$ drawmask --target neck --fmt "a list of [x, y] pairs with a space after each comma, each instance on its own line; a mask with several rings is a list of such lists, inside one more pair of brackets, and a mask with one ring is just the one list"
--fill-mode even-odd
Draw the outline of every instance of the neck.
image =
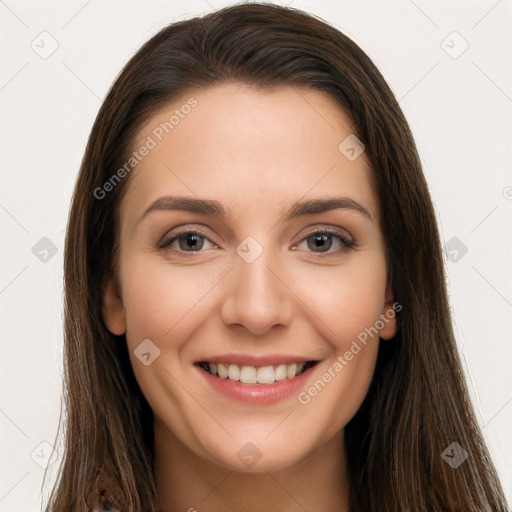
[[315, 510], [315, 512], [349, 511], [347, 470], [343, 445], [343, 430], [296, 465], [277, 471], [253, 473], [237, 472], [204, 459], [193, 453], [160, 422], [155, 417], [155, 472], [159, 506], [159, 512], [224, 512], [230, 509], [242, 512], [258, 510], [269, 512]]

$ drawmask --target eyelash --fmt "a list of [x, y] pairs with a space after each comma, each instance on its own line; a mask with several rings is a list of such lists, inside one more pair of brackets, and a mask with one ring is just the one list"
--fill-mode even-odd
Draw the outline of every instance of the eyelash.
[[[318, 252], [310, 251], [314, 254], [322, 256], [329, 256], [334, 255], [340, 251], [340, 250], [353, 248], [356, 244], [352, 241], [341, 235], [336, 229], [328, 228], [316, 230], [310, 233], [305, 237], [300, 240], [298, 244], [294, 244], [294, 247], [312, 237], [316, 235], [321, 235], [325, 234], [337, 238], [343, 247], [337, 251], [325, 252]], [[170, 248], [171, 244], [175, 241], [186, 235], [197, 235], [207, 240], [214, 245], [216, 245], [205, 234], [200, 231], [194, 230], [187, 230], [178, 233], [160, 243], [159, 245], [159, 249], [163, 249]], [[205, 252], [201, 250], [195, 251], [184, 251], [176, 249], [172, 249], [178, 254], [197, 253]]]

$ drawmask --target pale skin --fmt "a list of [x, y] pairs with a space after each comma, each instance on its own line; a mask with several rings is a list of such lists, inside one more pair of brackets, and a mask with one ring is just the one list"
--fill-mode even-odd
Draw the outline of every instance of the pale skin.
[[[300, 404], [295, 395], [270, 405], [237, 402], [206, 385], [194, 365], [199, 358], [229, 353], [296, 355], [320, 362], [312, 369], [306, 390], [344, 354], [358, 335], [394, 307], [387, 271], [376, 196], [370, 185], [370, 170], [364, 154], [351, 162], [337, 147], [353, 130], [349, 119], [330, 97], [318, 92], [288, 87], [261, 90], [241, 84], [227, 83], [184, 95], [182, 99], [157, 113], [140, 131], [134, 147], [140, 147], [155, 128], [193, 95], [198, 105], [137, 164], [120, 211], [120, 286], [111, 279], [104, 294], [104, 320], [112, 334], [125, 334], [135, 376], [154, 413], [156, 479], [160, 509], [166, 512], [186, 511], [195, 508], [198, 512], [253, 511], [348, 511], [347, 469], [343, 449], [343, 430], [365, 398], [374, 370], [379, 341], [375, 335], [308, 404]], [[162, 196], [181, 196], [218, 201], [226, 211], [226, 217], [179, 210], [157, 209], [143, 215], [146, 209]], [[351, 198], [347, 207], [285, 219], [288, 210], [294, 202], [334, 197]], [[238, 245], [250, 235], [264, 251], [250, 264], [236, 252]], [[147, 338], [161, 351], [159, 357], [146, 367], [133, 352]], [[250, 468], [237, 454], [248, 442], [256, 446], [262, 457]], [[178, 234], [199, 229], [199, 239], [188, 245], [186, 235], [174, 240], [170, 246], [160, 249], [159, 244]], [[397, 329], [393, 315], [378, 333], [384, 341], [393, 337]], [[311, 242], [317, 232], [327, 234], [326, 242], [317, 249]], [[339, 237], [355, 244], [347, 247]]]

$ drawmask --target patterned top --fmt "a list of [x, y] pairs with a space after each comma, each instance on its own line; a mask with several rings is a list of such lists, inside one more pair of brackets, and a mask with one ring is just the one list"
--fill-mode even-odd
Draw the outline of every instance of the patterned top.
[[122, 512], [121, 509], [116, 507], [105, 491], [102, 491], [97, 498], [92, 512]]
[[121, 512], [128, 509], [127, 503], [119, 491], [119, 487], [109, 474], [102, 469], [99, 469], [96, 480], [96, 498], [92, 512]]

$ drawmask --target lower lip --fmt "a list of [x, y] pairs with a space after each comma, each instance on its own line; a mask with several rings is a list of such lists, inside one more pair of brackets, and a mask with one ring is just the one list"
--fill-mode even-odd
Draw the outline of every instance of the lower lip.
[[287, 379], [270, 384], [244, 384], [240, 382], [220, 378], [209, 373], [200, 366], [195, 366], [209, 385], [219, 392], [228, 397], [246, 403], [264, 405], [275, 403], [296, 395], [304, 387], [311, 376], [318, 363], [298, 376], [291, 379]]

